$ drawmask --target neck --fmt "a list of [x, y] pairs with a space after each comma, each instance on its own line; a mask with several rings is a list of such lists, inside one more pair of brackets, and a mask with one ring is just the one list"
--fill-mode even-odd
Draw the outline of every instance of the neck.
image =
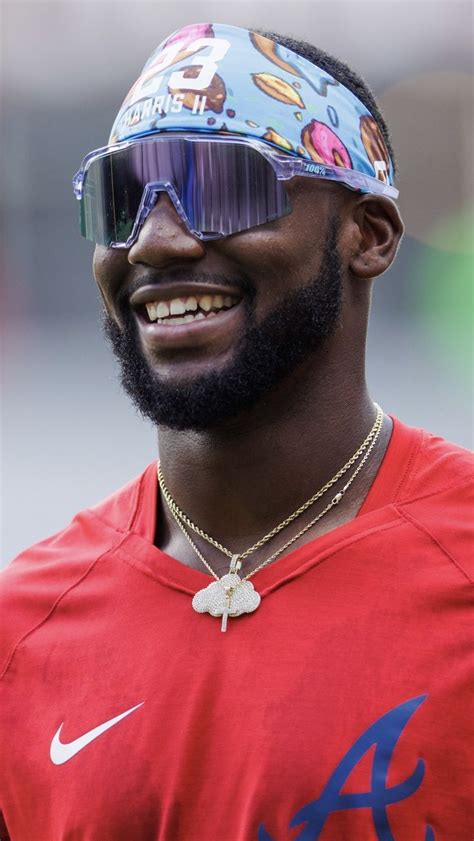
[[[365, 383], [364, 368], [350, 365], [345, 368], [338, 362], [331, 365], [329, 356], [325, 368], [314, 375], [314, 359], [309, 359], [252, 410], [217, 429], [201, 432], [184, 432], [160, 428], [158, 440], [161, 466], [167, 486], [179, 506], [196, 524], [225, 545], [235, 547], [235, 551], [242, 551], [285, 518], [333, 476], [357, 450], [374, 423], [376, 412]], [[161, 517], [168, 522], [168, 534], [177, 532], [168, 512], [163, 510]], [[158, 545], [165, 549], [167, 541], [163, 533]], [[358, 478], [353, 492], [357, 493]]]

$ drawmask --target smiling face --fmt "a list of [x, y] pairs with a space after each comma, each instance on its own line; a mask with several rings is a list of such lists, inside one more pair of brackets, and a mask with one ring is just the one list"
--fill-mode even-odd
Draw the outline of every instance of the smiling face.
[[252, 406], [308, 356], [318, 350], [337, 327], [340, 318], [342, 281], [338, 247], [338, 213], [347, 191], [337, 185], [297, 178], [287, 184], [292, 211], [288, 216], [220, 240], [202, 242], [189, 233], [163, 193], [129, 251], [97, 246], [94, 257], [94, 273], [105, 304], [104, 330], [120, 363], [123, 385], [141, 412], [156, 424], [181, 429], [208, 429]]

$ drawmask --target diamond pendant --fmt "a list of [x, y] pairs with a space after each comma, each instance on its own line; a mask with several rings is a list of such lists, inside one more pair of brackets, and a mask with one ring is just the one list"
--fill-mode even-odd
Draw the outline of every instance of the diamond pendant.
[[226, 632], [228, 616], [235, 617], [255, 611], [259, 606], [261, 598], [254, 588], [252, 583], [245, 579], [241, 579], [237, 572], [241, 566], [237, 555], [233, 555], [230, 567], [230, 572], [196, 593], [192, 601], [193, 609], [200, 613], [207, 612], [216, 617], [222, 616], [221, 631]]

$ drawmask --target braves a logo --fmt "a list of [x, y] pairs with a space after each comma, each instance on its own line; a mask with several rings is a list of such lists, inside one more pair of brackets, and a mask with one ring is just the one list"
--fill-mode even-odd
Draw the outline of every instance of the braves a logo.
[[[412, 795], [420, 786], [424, 778], [425, 768], [423, 760], [419, 759], [413, 772], [407, 779], [396, 785], [388, 787], [387, 780], [390, 764], [395, 747], [408, 722], [427, 696], [423, 695], [407, 701], [385, 714], [366, 730], [348, 751], [334, 771], [319, 798], [306, 805], [295, 814], [289, 825], [292, 828], [305, 821], [305, 826], [294, 841], [318, 841], [328, 818], [331, 813], [342, 810], [366, 808], [371, 810], [375, 829], [378, 841], [396, 841], [390, 827], [387, 807], [404, 800]], [[372, 770], [370, 791], [360, 793], [340, 794], [345, 782], [352, 771], [374, 744], [375, 748]], [[259, 829], [258, 841], [273, 841], [262, 823]], [[423, 841], [435, 841], [433, 829], [427, 825]]]

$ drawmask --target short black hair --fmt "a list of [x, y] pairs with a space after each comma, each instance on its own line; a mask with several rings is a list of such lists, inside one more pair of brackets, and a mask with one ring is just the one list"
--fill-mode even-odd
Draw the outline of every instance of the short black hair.
[[343, 61], [305, 41], [270, 31], [248, 27], [254, 32], [270, 39], [288, 48], [328, 73], [352, 92], [367, 108], [377, 123], [380, 129], [394, 166], [394, 173], [396, 173], [397, 166], [389, 130], [386, 122], [371, 90], [367, 83]]

